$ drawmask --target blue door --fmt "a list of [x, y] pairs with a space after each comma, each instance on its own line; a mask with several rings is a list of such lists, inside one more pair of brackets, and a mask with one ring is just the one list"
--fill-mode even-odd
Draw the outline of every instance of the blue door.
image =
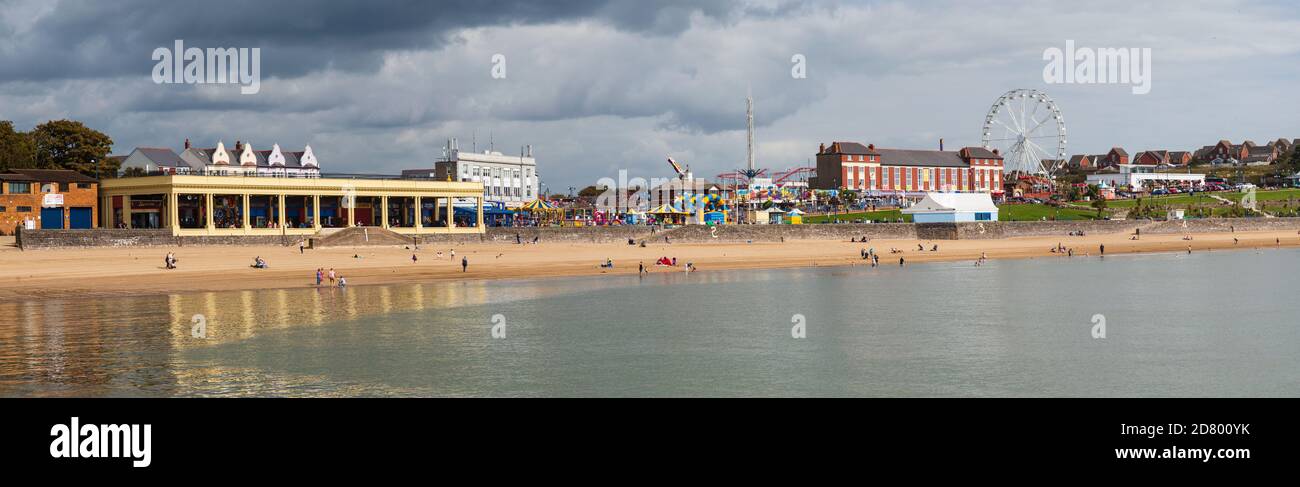
[[91, 208], [85, 207], [75, 207], [69, 209], [69, 228], [74, 229], [88, 229], [92, 228], [93, 212]]
[[62, 207], [58, 207], [54, 208], [42, 208], [40, 212], [41, 229], [62, 229], [64, 216], [63, 209]]

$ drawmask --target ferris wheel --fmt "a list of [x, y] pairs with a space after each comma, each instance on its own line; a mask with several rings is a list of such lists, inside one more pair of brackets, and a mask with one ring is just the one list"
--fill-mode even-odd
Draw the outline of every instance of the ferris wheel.
[[1061, 110], [1047, 94], [1034, 89], [1016, 89], [1003, 94], [992, 106], [985, 119], [982, 132], [982, 145], [989, 149], [998, 149], [1004, 160], [1004, 173], [1017, 172], [1051, 177], [1063, 166], [1066, 158], [1066, 128]]

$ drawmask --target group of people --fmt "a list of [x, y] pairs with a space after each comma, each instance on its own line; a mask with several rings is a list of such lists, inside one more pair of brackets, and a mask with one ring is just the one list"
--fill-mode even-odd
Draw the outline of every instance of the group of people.
[[1072, 248], [1068, 248], [1064, 246], [1059, 241], [1057, 245], [1050, 250], [1051, 254], [1052, 253], [1064, 254], [1072, 258], [1074, 252]]
[[879, 255], [875, 252], [874, 248], [860, 250], [860, 255], [861, 259], [865, 260], [869, 260], [871, 267], [877, 267], [879, 264]]
[[327, 276], [330, 288], [336, 286], [341, 287], [346, 287], [347, 283], [346, 278], [336, 272], [334, 268], [330, 268], [326, 274], [322, 268], [318, 268], [316, 272], [316, 286], [320, 287]]

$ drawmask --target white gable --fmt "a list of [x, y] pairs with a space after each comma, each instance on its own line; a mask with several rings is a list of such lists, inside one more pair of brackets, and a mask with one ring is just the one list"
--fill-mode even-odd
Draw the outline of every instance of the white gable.
[[274, 144], [272, 150], [270, 154], [267, 158], [269, 165], [274, 166], [285, 166], [285, 159], [278, 144]]
[[300, 163], [304, 166], [319, 167], [316, 159], [309, 144], [304, 149], [304, 154], [300, 157]]
[[241, 165], [250, 166], [256, 166], [257, 161], [256, 156], [249, 143], [244, 143], [239, 158]]
[[225, 148], [223, 142], [219, 141], [217, 146], [213, 154], [212, 159], [212, 164], [219, 164], [228, 165], [230, 162], [230, 158], [229, 154]]

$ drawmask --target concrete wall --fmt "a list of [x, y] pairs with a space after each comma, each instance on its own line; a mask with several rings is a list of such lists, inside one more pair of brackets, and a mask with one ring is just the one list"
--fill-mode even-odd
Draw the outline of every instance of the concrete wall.
[[29, 230], [21, 229], [17, 232], [16, 243], [23, 250], [51, 248], [100, 247], [147, 246], [162, 246], [171, 247], [191, 245], [288, 245], [297, 242], [298, 237], [266, 236], [172, 236], [169, 229], [104, 229], [82, 230]]
[[964, 223], [956, 224], [955, 239], [984, 239], [1014, 237], [1049, 236], [1064, 236], [1074, 232], [1083, 232], [1087, 234], [1132, 234], [1139, 228], [1143, 234], [1173, 234], [1226, 232], [1234, 230], [1243, 231], [1255, 231], [1300, 230], [1300, 218], [1240, 218], [1232, 219], [1217, 218], [1167, 221], [1132, 220], [1058, 221], [1003, 222]]
[[[884, 223], [880, 224], [826, 224], [804, 225], [726, 225], [715, 227], [697, 225], [683, 226], [663, 233], [667, 235], [675, 242], [768, 242], [811, 240], [846, 240], [865, 237], [874, 239], [887, 238], [915, 238], [917, 231], [915, 225], [903, 223]], [[662, 234], [655, 237], [662, 240]]]
[[[1140, 228], [1143, 234], [1174, 234], [1212, 232], [1277, 230], [1300, 231], [1300, 218], [1243, 218], [1239, 219], [1205, 219], [1174, 221], [1052, 221], [1018, 222], [837, 224], [783, 225], [726, 225], [715, 227], [692, 225], [652, 232], [647, 226], [511, 228], [501, 227], [488, 228], [485, 234], [421, 235], [420, 242], [458, 244], [488, 242], [513, 243], [517, 235], [527, 242], [536, 237], [543, 243], [569, 242], [578, 243], [622, 243], [630, 239], [660, 241], [667, 235], [673, 242], [690, 243], [729, 242], [770, 242], [812, 240], [848, 240], [852, 238], [941, 240], [1047, 236], [1065, 236], [1072, 232], [1091, 234], [1129, 234]], [[300, 236], [171, 236], [166, 229], [140, 230], [96, 229], [92, 230], [22, 230], [16, 240], [22, 249], [103, 246], [264, 245], [295, 245]]]

